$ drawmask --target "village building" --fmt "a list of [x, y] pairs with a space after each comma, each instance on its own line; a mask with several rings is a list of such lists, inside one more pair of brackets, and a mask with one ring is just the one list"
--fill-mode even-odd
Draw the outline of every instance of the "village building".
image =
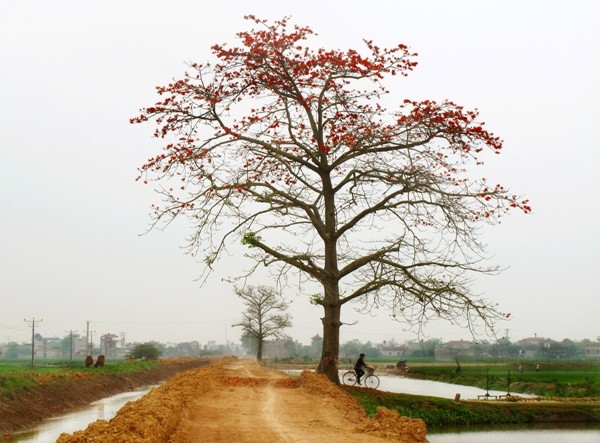
[[591, 343], [583, 346], [583, 352], [585, 357], [593, 357], [597, 358], [600, 357], [600, 342], [595, 342], [597, 343]]
[[458, 358], [475, 356], [475, 345], [473, 342], [464, 340], [452, 340], [440, 345], [436, 345], [435, 350], [435, 360], [453, 360]]
[[381, 353], [382, 357], [402, 357], [407, 355], [408, 349], [407, 345], [399, 345], [392, 342], [383, 341], [383, 343], [379, 346]]

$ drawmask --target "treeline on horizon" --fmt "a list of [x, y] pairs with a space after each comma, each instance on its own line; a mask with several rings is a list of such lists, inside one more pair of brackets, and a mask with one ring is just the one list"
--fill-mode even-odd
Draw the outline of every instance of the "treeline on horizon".
[[[453, 352], [461, 357], [486, 358], [509, 358], [528, 357], [542, 359], [590, 357], [588, 350], [591, 347], [600, 347], [600, 340], [583, 339], [578, 341], [566, 338], [562, 340], [541, 339], [539, 344], [524, 344], [518, 341], [514, 343], [505, 337], [495, 342], [488, 341], [470, 342], [469, 352]], [[393, 342], [384, 342], [383, 346], [392, 347], [396, 351], [394, 355], [386, 354], [380, 344], [369, 341], [363, 342], [356, 339], [348, 341], [340, 345], [340, 358], [352, 359], [363, 352], [368, 359], [397, 358], [436, 358], [436, 350], [444, 349], [448, 344], [439, 338], [415, 341], [404, 344], [397, 344]], [[239, 344], [233, 343], [202, 346], [196, 341], [167, 344], [152, 340], [147, 342], [157, 347], [161, 357], [230, 355], [254, 355], [256, 351], [256, 341], [252, 337], [244, 336]], [[305, 345], [290, 337], [276, 340], [266, 341], [267, 358], [286, 358], [299, 357], [308, 359], [320, 357], [321, 351], [321, 339], [316, 335], [310, 345]], [[31, 351], [31, 343], [9, 342], [0, 353], [0, 358], [15, 359]], [[68, 355], [72, 338], [68, 335], [60, 340], [65, 355]], [[132, 347], [140, 343], [131, 343]]]

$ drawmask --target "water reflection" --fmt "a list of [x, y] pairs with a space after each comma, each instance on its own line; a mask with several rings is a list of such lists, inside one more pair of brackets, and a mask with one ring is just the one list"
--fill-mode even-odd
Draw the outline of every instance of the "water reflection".
[[[501, 425], [474, 427], [455, 427], [433, 428], [428, 430], [428, 439], [430, 443], [502, 443], [508, 442], [549, 443], [600, 443], [600, 424], [543, 423], [535, 425]], [[136, 400], [144, 395], [154, 386], [151, 386], [123, 393], [97, 401], [75, 412], [43, 421], [38, 427], [17, 433], [9, 440], [0, 438], [0, 442], [29, 442], [48, 443], [55, 442], [59, 435], [64, 432], [70, 433], [86, 428], [88, 424], [99, 419], [108, 420], [115, 416], [118, 410], [128, 402]], [[383, 391], [451, 398], [457, 393], [461, 393], [461, 399], [474, 398], [486, 392], [479, 388], [422, 380], [390, 376], [380, 376], [381, 384], [379, 389]], [[505, 392], [490, 391], [491, 395], [505, 394]], [[301, 371], [284, 371], [296, 375]]]
[[427, 439], [431, 443], [495, 443], [516, 442], [539, 443], [600, 443], [600, 424], [594, 424], [578, 423], [574, 424], [568, 423], [544, 423], [542, 424], [500, 425], [473, 427], [449, 427], [428, 429]]
[[15, 433], [11, 440], [0, 439], [0, 441], [21, 442], [31, 442], [46, 443], [55, 442], [59, 435], [64, 432], [72, 433], [78, 430], [84, 429], [91, 423], [99, 419], [108, 420], [115, 416], [119, 409], [127, 403], [127, 402], [137, 400], [147, 393], [154, 385], [118, 394], [114, 396], [99, 400], [81, 409], [71, 413], [60, 416], [47, 419], [42, 422], [35, 428]]
[[[538, 423], [540, 424], [496, 425], [432, 428], [428, 429], [427, 439], [431, 443], [500, 443], [512, 442], [543, 443], [600, 443], [600, 424], [570, 423]], [[399, 376], [393, 376], [379, 375], [381, 383], [378, 390], [390, 392], [453, 399], [457, 393], [461, 393], [461, 399], [475, 399], [487, 392], [480, 388], [426, 380], [413, 379]], [[490, 390], [489, 394], [494, 396], [505, 395], [507, 391], [496, 391]], [[532, 397], [531, 395], [511, 392], [511, 394], [526, 397]], [[285, 371], [292, 375], [299, 375], [301, 371], [290, 371]]]
[[[427, 380], [414, 379], [401, 376], [378, 375], [380, 382], [378, 390], [396, 393], [402, 393], [414, 395], [429, 396], [450, 399], [454, 399], [457, 392], [461, 395], [460, 399], [476, 399], [480, 396], [485, 395], [487, 391], [490, 396], [503, 396], [508, 393], [504, 391], [485, 390], [480, 388]], [[296, 376], [303, 372], [300, 370], [284, 370], [285, 373]], [[534, 397], [529, 394], [511, 392], [511, 396]], [[341, 377], [345, 371], [340, 371], [340, 379]]]
[[[412, 395], [431, 396], [449, 399], [453, 399], [458, 392], [461, 396], [461, 399], [476, 399], [487, 392], [492, 396], [506, 395], [506, 391], [485, 390], [480, 388], [427, 380], [423, 380], [394, 376], [383, 376], [379, 376], [381, 383], [378, 389], [390, 392], [410, 394]], [[511, 395], [516, 395], [524, 397], [531, 397], [530, 395], [521, 393], [511, 393]]]

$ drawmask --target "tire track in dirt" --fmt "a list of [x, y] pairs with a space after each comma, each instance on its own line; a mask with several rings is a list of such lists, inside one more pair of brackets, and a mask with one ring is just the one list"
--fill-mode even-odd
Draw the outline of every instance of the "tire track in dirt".
[[[227, 359], [209, 366], [180, 374], [137, 401], [127, 405], [109, 422], [101, 420], [72, 435], [63, 434], [59, 439], [62, 443], [92, 443], [142, 441], [150, 443], [189, 443], [200, 442], [255, 443], [287, 443], [291, 442], [312, 443], [334, 442], [339, 443], [381, 443], [386, 442], [425, 443], [425, 428], [423, 422], [403, 418], [382, 416], [383, 420], [370, 420], [354, 399], [320, 375], [306, 372], [297, 380], [278, 372], [268, 370], [254, 362]], [[407, 426], [418, 430], [402, 436], [396, 431]]]
[[266, 398], [263, 403], [262, 410], [264, 421], [279, 438], [279, 441], [284, 442], [296, 442], [300, 440], [292, 433], [291, 433], [289, 428], [282, 424], [278, 418], [280, 411], [278, 395], [271, 380], [265, 389]]

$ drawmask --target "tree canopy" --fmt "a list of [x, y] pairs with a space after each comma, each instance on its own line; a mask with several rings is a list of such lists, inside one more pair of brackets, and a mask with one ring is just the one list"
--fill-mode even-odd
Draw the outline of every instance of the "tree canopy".
[[128, 357], [134, 359], [153, 360], [158, 359], [161, 354], [161, 352], [156, 344], [149, 342], [137, 344], [130, 350]]
[[268, 286], [260, 286], [256, 287], [249, 285], [243, 288], [235, 289], [236, 295], [242, 299], [246, 308], [243, 314], [243, 319], [232, 326], [242, 327], [245, 335], [256, 339], [257, 343], [257, 360], [262, 360], [264, 341], [269, 338], [282, 338], [285, 336], [283, 332], [284, 329], [291, 326], [291, 316], [286, 312], [288, 305], [277, 292], [276, 289]]
[[307, 42], [314, 33], [310, 28], [291, 24], [287, 18], [272, 22], [248, 16], [257, 28], [238, 33], [239, 46], [212, 45], [215, 63], [191, 63], [183, 78], [157, 88], [161, 100], [131, 120], [135, 123], [155, 120], [155, 136], [164, 140], [164, 151], [150, 158], [141, 168], [140, 180], [157, 182], [164, 201], [153, 206], [153, 226], [161, 226], [182, 215], [191, 220], [190, 253], [201, 253], [208, 270], [237, 240], [246, 245], [255, 264], [248, 273], [260, 265], [268, 266], [282, 285], [291, 276], [299, 277], [301, 292], [305, 282], [315, 282], [323, 287], [322, 293], [303, 295], [323, 307], [323, 349], [320, 370], [336, 381], [342, 306], [355, 301], [361, 309], [386, 308], [396, 319], [418, 326], [432, 317], [441, 317], [471, 327], [478, 319], [490, 327], [503, 315], [495, 306], [470, 290], [472, 272], [495, 272], [498, 268], [485, 264], [486, 252], [478, 237], [478, 226], [494, 223], [513, 208], [530, 213], [528, 201], [485, 179], [475, 179], [469, 169], [482, 163], [484, 152], [500, 153], [503, 142], [485, 128], [477, 112], [448, 101], [402, 99], [394, 110], [385, 108], [382, 98], [388, 92], [383, 83], [386, 78], [407, 76], [416, 66], [416, 55], [404, 44], [385, 49], [366, 39], [363, 51], [312, 48]]

